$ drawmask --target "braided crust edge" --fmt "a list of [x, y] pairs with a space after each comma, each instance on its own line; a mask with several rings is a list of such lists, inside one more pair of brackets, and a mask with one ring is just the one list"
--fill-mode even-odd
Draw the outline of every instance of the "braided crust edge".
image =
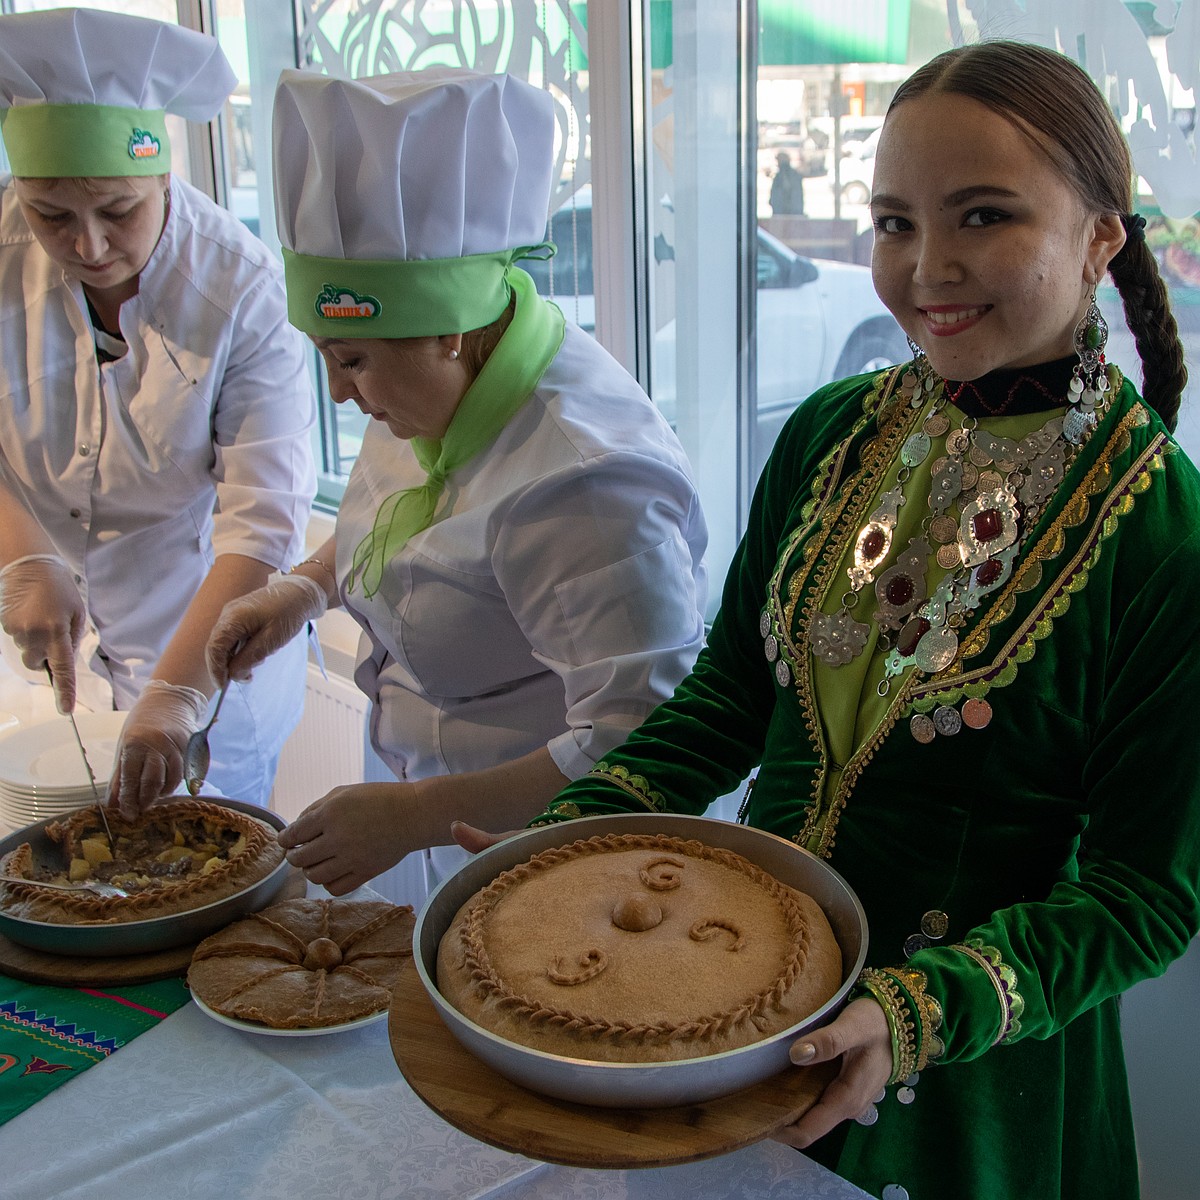
[[[755, 1042], [808, 1016], [783, 1008], [808, 964], [811, 941], [810, 919], [825, 920], [814, 902], [733, 851], [665, 834], [601, 834], [543, 852], [501, 874], [462, 908], [445, 937], [456, 937], [463, 953], [473, 999], [486, 1008], [505, 1013], [530, 1031], [529, 1045], [541, 1049], [540, 1034], [561, 1034], [582, 1045], [572, 1051], [575, 1055], [613, 1061], [666, 1060], [697, 1057]], [[543, 1004], [517, 993], [502, 980], [484, 947], [483, 932], [488, 916], [506, 893], [523, 881], [581, 855], [630, 851], [660, 851], [718, 863], [746, 875], [777, 903], [784, 916], [793, 952], [772, 984], [731, 1007], [694, 1021], [646, 1023], [618, 1021]], [[835, 993], [841, 981], [839, 976], [813, 980], [816, 999], [809, 1008], [814, 1011]], [[521, 1038], [505, 1020], [505, 1034], [520, 1042]], [[476, 1021], [482, 1014], [464, 1013]]]
[[[108, 818], [114, 834], [139, 829], [139, 821], [210, 818], [245, 835], [246, 846], [242, 853], [208, 872], [165, 888], [123, 897], [103, 897], [83, 891], [76, 895], [30, 883], [0, 882], [0, 908], [9, 916], [46, 923], [69, 925], [117, 924], [183, 913], [235, 895], [270, 875], [283, 860], [284, 852], [277, 842], [275, 831], [268, 823], [238, 811], [200, 800], [181, 800], [152, 806], [138, 821], [130, 822], [112, 813]], [[99, 826], [96, 805], [76, 811], [66, 822], [56, 822], [46, 827], [46, 835], [63, 846], [67, 862], [84, 833]], [[34, 868], [31, 845], [24, 842], [0, 860], [0, 875], [24, 875]]]

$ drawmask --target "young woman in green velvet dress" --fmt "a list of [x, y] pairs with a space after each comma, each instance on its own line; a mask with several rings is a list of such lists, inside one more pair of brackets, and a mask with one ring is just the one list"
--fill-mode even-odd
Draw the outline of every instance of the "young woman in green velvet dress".
[[[1181, 956], [1200, 925], [1200, 776], [1189, 714], [1199, 687], [1200, 478], [1171, 436], [1186, 375], [1168, 298], [1132, 207], [1130, 153], [1099, 91], [1071, 60], [1035, 46], [989, 42], [938, 56], [899, 88], [880, 136], [873, 197], [875, 286], [918, 350], [911, 364], [823, 387], [796, 412], [767, 463], [706, 650], [676, 693], [628, 741], [555, 799], [541, 821], [623, 811], [699, 812], [752, 776], [743, 818], [823, 855], [855, 888], [870, 920], [870, 965], [840, 1016], [792, 1048], [798, 1065], [841, 1057], [841, 1070], [816, 1107], [779, 1136], [884, 1200], [1137, 1196], [1137, 1165], [1118, 1014], [1119, 994]], [[1102, 357], [1105, 331], [1093, 295], [1107, 273], [1120, 292], [1141, 360], [1142, 389]]]

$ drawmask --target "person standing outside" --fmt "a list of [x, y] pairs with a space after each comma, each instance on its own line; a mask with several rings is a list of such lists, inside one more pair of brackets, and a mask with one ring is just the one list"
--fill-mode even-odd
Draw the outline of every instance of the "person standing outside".
[[769, 200], [772, 214], [776, 216], [804, 215], [803, 177], [795, 168], [787, 151], [781, 150], [776, 155], [777, 169], [772, 181]]

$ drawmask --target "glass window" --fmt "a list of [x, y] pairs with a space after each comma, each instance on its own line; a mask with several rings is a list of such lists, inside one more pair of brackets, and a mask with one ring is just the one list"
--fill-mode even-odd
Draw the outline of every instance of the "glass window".
[[[713, 535], [710, 568], [721, 579], [741, 528], [752, 486], [786, 418], [810, 392], [830, 380], [908, 358], [907, 342], [870, 285], [870, 188], [879, 129], [896, 86], [916, 67], [951, 46], [995, 35], [1035, 41], [1070, 52], [1093, 74], [1130, 138], [1139, 175], [1139, 205], [1169, 288], [1189, 362], [1200, 365], [1200, 171], [1197, 158], [1195, 100], [1200, 29], [1181, 7], [1134, 3], [1079, 6], [1066, 0], [1031, 0], [1017, 9], [1002, 0], [950, 0], [935, 6], [915, 0], [760, 0], [743, 8], [758, 24], [743, 30], [734, 7], [719, 0], [650, 0], [644, 42], [650, 62], [645, 117], [651, 136], [649, 203], [653, 256], [651, 394], [670, 416], [693, 460]], [[1108, 356], [1140, 380], [1139, 365], [1112, 286], [1099, 291], [1112, 330]], [[1178, 435], [1194, 457], [1200, 457], [1200, 366], [1195, 365]]]
[[[1135, 147], [1140, 210], [1169, 286], [1189, 361], [1200, 365], [1200, 197], [1195, 92], [1200, 33], [1186, 6], [1030, 0], [1015, 10], [1009, 0], [757, 0], [756, 4], [709, 0], [590, 6], [605, 50], [589, 65], [588, 5], [580, 0], [385, 0], [365, 5], [355, 0], [204, 0], [240, 82], [218, 127], [216, 195], [276, 250], [269, 157], [271, 98], [280, 69], [297, 64], [349, 77], [446, 64], [518, 74], [550, 92], [557, 102], [559, 175], [548, 233], [559, 249], [554, 260], [524, 264], [573, 321], [598, 334], [640, 379], [677, 431], [693, 463], [712, 532], [709, 567], [720, 580], [735, 547], [755, 480], [786, 418], [810, 392], [827, 381], [906, 358], [907, 343], [871, 288], [869, 196], [878, 132], [894, 89], [914, 68], [949, 46], [989, 36], [1022, 37], [1068, 50], [1093, 73]], [[365, 418], [322, 399], [322, 499], [335, 506], [360, 443]], [[1113, 288], [1099, 292], [1111, 328], [1110, 357], [1137, 376], [1138, 364]], [[1195, 365], [1178, 432], [1184, 447], [1200, 458], [1200, 366]], [[93, 5], [174, 20], [176, 0], [124, 0]], [[172, 128], [175, 168], [187, 178], [193, 162], [182, 121]], [[0, 0], [6, 9], [53, 8], [60, 0]], [[624, 33], [614, 14], [645, 19], [644, 29]], [[323, 395], [323, 369], [314, 358], [314, 379]], [[642, 46], [644, 62], [628, 62], [634, 46]]]
[[748, 456], [745, 371], [753, 368], [753, 355], [739, 355], [749, 329], [746, 296], [754, 288], [742, 265], [754, 262], [776, 281], [789, 270], [790, 251], [780, 243], [768, 244], [752, 256], [740, 216], [747, 194], [742, 167], [745, 155], [739, 86], [744, 64], [739, 61], [740, 19], [737, 6], [718, 0], [675, 3], [651, 3], [646, 43], [650, 54], [646, 123], [651, 132], [646, 191], [650, 209], [647, 219], [652, 244], [650, 394], [677, 432], [692, 464], [710, 529], [709, 568], [717, 586], [710, 588], [708, 617], [715, 612], [722, 579], [740, 532], [739, 516], [752, 473]]
[[248, 22], [244, 0], [213, 0], [213, 31], [239, 81], [226, 107], [221, 127], [220, 155], [224, 176], [218, 195], [240, 220], [278, 254], [280, 246], [275, 232], [270, 165], [270, 126], [274, 81], [282, 69], [295, 66], [295, 33], [290, 19], [281, 20], [279, 11], [273, 12], [269, 22], [262, 19], [264, 5], [251, 5], [251, 13], [258, 19]]
[[571, 317], [589, 332], [594, 332], [594, 286], [592, 244], [592, 217], [590, 188], [584, 188], [576, 195], [569, 206], [552, 214], [548, 235], [558, 250], [552, 258], [523, 260], [521, 265], [532, 277], [542, 295], [554, 297], [557, 302], [574, 306], [576, 301], [580, 301], [579, 314]]
[[[127, 0], [123, 3], [101, 0], [72, 0], [70, 7], [121, 12], [171, 23], [178, 23], [177, 0]], [[167, 130], [171, 143], [173, 172], [186, 179], [191, 178], [187, 122], [169, 115], [166, 120]], [[64, 7], [63, 0], [0, 0], [0, 12], [12, 13], [37, 12]], [[10, 166], [0, 140], [0, 172], [7, 172]]]

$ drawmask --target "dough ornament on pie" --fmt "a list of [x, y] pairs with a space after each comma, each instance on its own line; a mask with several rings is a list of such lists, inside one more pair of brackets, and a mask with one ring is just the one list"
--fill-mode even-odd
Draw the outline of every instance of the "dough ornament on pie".
[[772, 1036], [809, 1017], [839, 990], [843, 973], [842, 954], [825, 914], [812, 898], [785, 885], [735, 852], [668, 835], [611, 834], [544, 851], [501, 875], [462, 906], [440, 942], [436, 984], [444, 997], [474, 1023], [511, 1041], [549, 1053], [598, 1061], [649, 1062], [694, 1058], [742, 1047]]
[[222, 1015], [282, 1029], [316, 1028], [342, 1024], [387, 1009], [404, 961], [412, 957], [413, 908], [380, 901], [356, 901], [340, 899], [299, 899], [282, 902], [234, 923], [198, 944], [186, 979], [192, 992], [209, 1007]]
[[[45, 827], [46, 836], [61, 848], [62, 859], [56, 864], [35, 862], [30, 843], [22, 843], [0, 859], [0, 875], [21, 876], [23, 882], [0, 881], [0, 906], [7, 915], [33, 921], [72, 925], [117, 924], [185, 913], [240, 893], [270, 875], [284, 860], [273, 826], [243, 812], [201, 800], [183, 799], [154, 805], [132, 821], [121, 817], [115, 810], [108, 810], [111, 843], [96, 806], [89, 806]], [[78, 884], [91, 880], [113, 883], [130, 893], [123, 897], [104, 897], [84, 889], [76, 893], [37, 886], [39, 882]]]

